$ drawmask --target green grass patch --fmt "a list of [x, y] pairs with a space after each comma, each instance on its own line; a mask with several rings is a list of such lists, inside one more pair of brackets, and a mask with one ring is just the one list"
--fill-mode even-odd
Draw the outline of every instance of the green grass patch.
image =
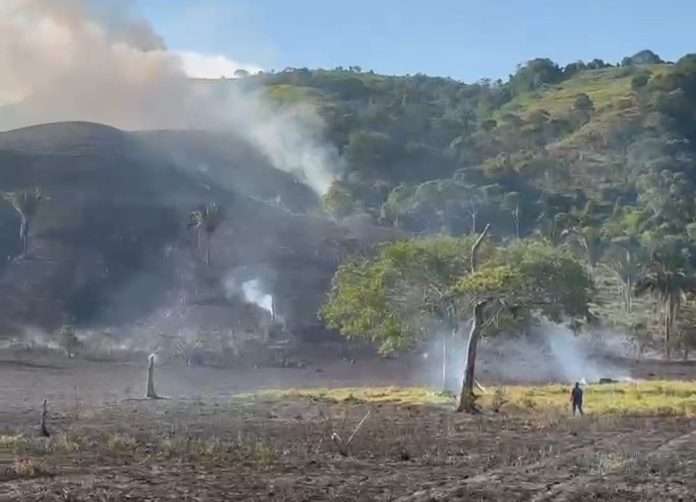
[[[274, 401], [288, 399], [306, 399], [336, 403], [388, 403], [402, 405], [429, 405], [433, 406], [450, 405], [454, 403], [454, 396], [423, 387], [353, 387], [351, 388], [337, 388], [333, 389], [321, 388], [274, 390], [261, 391], [253, 395], [260, 399]], [[252, 395], [244, 395], [239, 397], [248, 397]]]
[[[584, 409], [587, 414], [627, 416], [696, 416], [696, 382], [672, 381], [651, 381], [645, 382], [596, 385], [584, 386]], [[319, 388], [276, 390], [267, 390], [252, 394], [243, 394], [236, 397], [235, 401], [242, 404], [257, 401], [277, 402], [286, 400], [305, 399], [320, 402], [354, 404], [377, 403], [387, 403], [399, 405], [434, 406], [454, 407], [455, 396], [424, 387], [352, 387], [331, 389]], [[478, 403], [485, 411], [500, 408], [504, 413], [550, 412], [567, 413], [570, 409], [570, 385], [553, 384], [540, 386], [516, 386], [488, 387], [486, 394], [481, 394]]]
[[276, 84], [278, 85], [269, 86], [265, 91], [268, 97], [273, 101], [281, 105], [313, 104], [315, 105], [320, 103], [325, 99], [319, 90], [309, 87], [297, 86], [286, 84]]
[[[652, 381], [648, 382], [596, 385], [584, 386], [584, 408], [586, 413], [597, 415], [681, 416], [696, 416], [696, 383], [677, 381]], [[547, 385], [538, 387], [508, 386], [502, 388], [506, 402], [503, 409], [508, 411], [521, 410], [569, 411], [570, 385]], [[490, 408], [494, 397], [489, 390], [489, 394], [484, 395], [478, 400], [483, 408]]]
[[[559, 84], [540, 89], [518, 96], [502, 107], [498, 115], [501, 116], [507, 112], [525, 115], [537, 110], [545, 110], [553, 116], [560, 116], [568, 114], [572, 110], [577, 94], [586, 94], [592, 99], [596, 111], [594, 120], [600, 117], [605, 113], [622, 108], [624, 100], [630, 100], [633, 93], [631, 86], [631, 81], [635, 73], [626, 68], [608, 68], [597, 70], [586, 70]], [[647, 65], [639, 69], [649, 71], [654, 75], [663, 74], [670, 71], [670, 65]]]

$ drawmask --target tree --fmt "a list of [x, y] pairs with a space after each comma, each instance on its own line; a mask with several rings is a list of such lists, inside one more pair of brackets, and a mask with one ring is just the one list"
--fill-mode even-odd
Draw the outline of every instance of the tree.
[[562, 236], [570, 238], [580, 249], [584, 258], [592, 271], [595, 268], [602, 256], [606, 247], [606, 241], [602, 232], [601, 228], [591, 225], [587, 225], [582, 227], [572, 227], [563, 231]]
[[[383, 246], [374, 258], [353, 259], [341, 265], [335, 275], [329, 296], [320, 313], [329, 327], [336, 329], [349, 338], [365, 338], [377, 345], [382, 353], [386, 353], [411, 348], [432, 335], [433, 327], [438, 325], [443, 328], [437, 335], [441, 336], [444, 353], [448, 337], [456, 335], [460, 324], [460, 317], [456, 299], [450, 293], [458, 278], [468, 273], [471, 267], [470, 250], [475, 243], [475, 238], [468, 236], [463, 238], [442, 237], [401, 241]], [[490, 250], [490, 246], [484, 245], [480, 252], [485, 257]]]
[[634, 91], [637, 91], [643, 88], [647, 85], [649, 81], [651, 76], [650, 72], [642, 72], [633, 76], [631, 80], [631, 86]]
[[509, 212], [512, 218], [515, 237], [518, 239], [520, 238], [520, 192], [509, 192], [504, 195], [502, 203], [502, 208]]
[[594, 104], [590, 97], [586, 93], [581, 93], [576, 96], [574, 103], [574, 109], [579, 112], [592, 113], [594, 110]]
[[657, 54], [650, 50], [646, 49], [638, 52], [632, 56], [623, 58], [621, 64], [623, 66], [641, 65], [658, 64], [665, 63]]
[[2, 194], [3, 199], [10, 203], [20, 217], [19, 237], [22, 247], [21, 256], [27, 256], [29, 249], [30, 226], [38, 210], [42, 195], [41, 190], [37, 187], [31, 190], [16, 192], [7, 192]]
[[614, 244], [611, 248], [606, 259], [606, 267], [619, 279], [621, 286], [620, 294], [622, 299], [624, 312], [631, 315], [633, 309], [633, 304], [634, 286], [639, 277], [642, 270], [644, 261], [640, 249], [630, 245]]
[[214, 202], [211, 202], [198, 208], [190, 213], [189, 228], [193, 229], [196, 235], [196, 245], [200, 253], [202, 240], [201, 237], [205, 232], [206, 238], [206, 249], [205, 262], [209, 267], [211, 263], [211, 246], [212, 236], [224, 220], [224, 213], [223, 208], [219, 206]]
[[357, 206], [356, 201], [348, 186], [344, 183], [336, 180], [331, 184], [327, 193], [323, 196], [322, 201], [325, 210], [332, 216], [338, 219], [344, 218], [355, 212]]
[[[545, 317], [555, 322], [560, 322], [567, 316], [574, 317], [587, 316], [590, 292], [592, 288], [591, 280], [579, 263], [567, 252], [536, 241], [518, 241], [507, 249], [498, 249], [484, 265], [459, 280], [453, 291], [460, 303], [467, 305], [472, 309], [472, 319], [467, 347], [467, 364], [457, 411], [475, 411], [474, 381], [477, 342], [485, 328], [499, 321], [499, 317], [504, 314], [510, 315], [514, 318], [533, 315]], [[477, 254], [473, 248], [472, 257]]]
[[542, 315], [558, 322], [566, 315], [586, 314], [590, 284], [582, 266], [566, 251], [555, 249], [542, 243], [521, 241], [509, 248], [497, 248], [486, 241], [487, 227], [478, 237], [414, 239], [383, 246], [376, 257], [352, 260], [340, 266], [333, 280], [332, 288], [320, 314], [328, 325], [348, 337], [363, 337], [379, 345], [381, 352], [408, 349], [430, 334], [426, 328], [431, 319], [444, 320], [456, 333], [463, 322], [471, 320], [467, 357], [468, 363], [459, 409], [474, 411], [473, 384], [478, 339], [485, 330], [524, 322], [534, 315]]
[[580, 125], [584, 125], [585, 123], [589, 122], [594, 111], [594, 104], [590, 97], [586, 93], [582, 93], [577, 95], [574, 101], [573, 108], [578, 118]]
[[658, 256], [654, 256], [647, 273], [637, 281], [635, 288], [635, 294], [639, 296], [649, 293], [655, 298], [661, 308], [661, 322], [666, 359], [671, 360], [672, 335], [682, 304], [685, 300], [688, 293], [696, 293], [696, 278], [688, 274], [682, 269], [674, 268]]
[[525, 65], [519, 67], [514, 76], [510, 76], [509, 85], [514, 95], [534, 90], [545, 84], [551, 84], [559, 82], [564, 78], [563, 72], [558, 65], [549, 59], [543, 58], [539, 58], [528, 61]]

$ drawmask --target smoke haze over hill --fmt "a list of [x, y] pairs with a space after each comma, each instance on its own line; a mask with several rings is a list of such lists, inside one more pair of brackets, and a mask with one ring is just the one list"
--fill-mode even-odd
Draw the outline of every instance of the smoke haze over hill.
[[61, 121], [86, 121], [102, 123], [125, 129], [219, 129], [233, 131], [244, 137], [266, 155], [276, 168], [293, 173], [320, 194], [326, 191], [341, 162], [337, 152], [322, 141], [323, 123], [312, 109], [305, 106], [280, 113], [270, 108], [257, 92], [228, 85], [210, 85], [208, 91], [201, 92], [187, 76], [185, 62], [179, 54], [168, 50], [163, 39], [155, 33], [148, 22], [133, 15], [128, 2], [97, 2], [85, 0], [6, 0], [0, 7], [0, 64], [4, 69], [0, 77], [0, 103], [6, 105], [0, 120], [0, 127], [5, 130], [33, 124]]

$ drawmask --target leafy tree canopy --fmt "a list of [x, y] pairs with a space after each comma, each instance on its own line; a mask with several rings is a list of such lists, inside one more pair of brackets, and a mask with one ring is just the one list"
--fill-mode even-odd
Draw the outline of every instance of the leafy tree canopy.
[[471, 304], [486, 299], [495, 300], [493, 307], [503, 321], [515, 322], [538, 314], [560, 322], [565, 316], [581, 316], [587, 313], [591, 282], [582, 266], [566, 251], [555, 249], [543, 243], [522, 241], [504, 249], [484, 243], [479, 252], [479, 268], [472, 274], [470, 258], [474, 237], [460, 238], [438, 237], [403, 241], [383, 246], [375, 257], [355, 260], [341, 266], [335, 275], [332, 289], [321, 313], [328, 325], [349, 337], [363, 337], [378, 345], [385, 352], [406, 348], [429, 336], [429, 323], [434, 319], [450, 318], [457, 322], [468, 318]]

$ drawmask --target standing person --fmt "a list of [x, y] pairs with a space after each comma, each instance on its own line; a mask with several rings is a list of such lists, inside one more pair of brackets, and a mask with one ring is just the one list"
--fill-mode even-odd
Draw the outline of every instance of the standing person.
[[576, 382], [574, 387], [571, 392], [570, 399], [572, 406], [573, 415], [575, 416], [577, 410], [581, 416], [585, 414], [584, 413], [582, 408], [583, 400], [583, 391], [580, 387], [579, 382]]

